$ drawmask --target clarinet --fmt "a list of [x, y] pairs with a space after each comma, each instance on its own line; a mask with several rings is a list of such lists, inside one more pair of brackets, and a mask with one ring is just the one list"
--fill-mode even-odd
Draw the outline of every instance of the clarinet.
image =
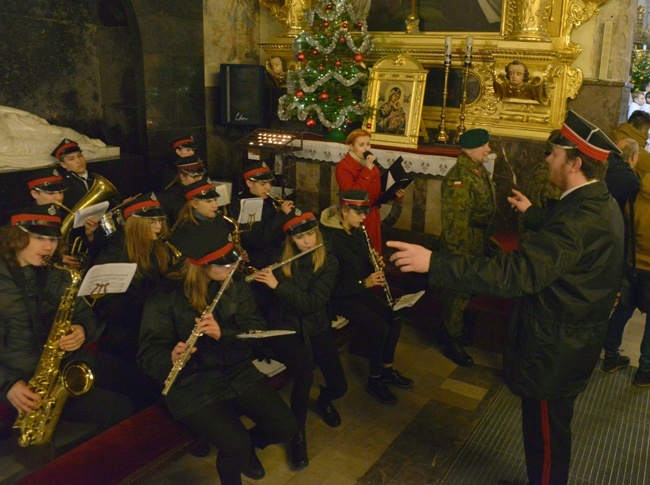
[[174, 383], [179, 373], [184, 367], [191, 356], [191, 352], [202, 333], [198, 330], [199, 324], [203, 317], [208, 313], [212, 313], [218, 302], [231, 280], [235, 271], [238, 269], [236, 264], [233, 269], [222, 283], [218, 292], [215, 297], [202, 313], [199, 322], [194, 326], [188, 339], [186, 342], [186, 349], [181, 358], [174, 362], [171, 371], [166, 379], [162, 393], [165, 397]]
[[[369, 254], [371, 261], [375, 271], [383, 271], [382, 267], [380, 263], [378, 254], [372, 246], [369, 236], [365, 227], [363, 223], [359, 225], [365, 237], [368, 246]], [[384, 282], [382, 285], [388, 304], [392, 309], [395, 303], [395, 301], [392, 296], [387, 282], [384, 277]]]
[[[323, 244], [321, 243], [313, 247], [286, 260], [271, 265], [266, 268], [272, 271], [276, 269], [292, 262], [310, 253], [323, 246]], [[245, 281], [250, 284], [254, 279], [255, 272], [245, 277]]]

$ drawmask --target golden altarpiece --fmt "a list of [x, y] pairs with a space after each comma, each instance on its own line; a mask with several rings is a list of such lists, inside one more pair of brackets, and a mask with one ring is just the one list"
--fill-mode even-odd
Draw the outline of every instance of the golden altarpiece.
[[[445, 116], [448, 129], [452, 131], [458, 126], [460, 115], [460, 81], [468, 33], [473, 38], [472, 63], [467, 87], [464, 123], [467, 129], [477, 126], [487, 128], [492, 134], [510, 137], [544, 140], [551, 130], [560, 127], [566, 113], [567, 100], [575, 98], [582, 84], [583, 78], [581, 69], [571, 66], [581, 51], [581, 46], [571, 43], [571, 31], [593, 16], [606, 0], [503, 0], [499, 32], [419, 32], [415, 0], [403, 32], [371, 32], [375, 48], [365, 60], [370, 64], [385, 56], [403, 53], [411, 54], [430, 72], [422, 112], [423, 123], [434, 139], [440, 123], [442, 111], [442, 78], [445, 49], [445, 37], [452, 36], [452, 72], [457, 80], [456, 86], [450, 81], [449, 93], [456, 93], [455, 99], [446, 100]], [[261, 45], [268, 57], [281, 57], [290, 69], [297, 65], [292, 53], [292, 40], [304, 27], [304, 12], [310, 8], [310, 0], [260, 0], [283, 25], [285, 30], [278, 36]], [[524, 76], [515, 75], [519, 69]]]

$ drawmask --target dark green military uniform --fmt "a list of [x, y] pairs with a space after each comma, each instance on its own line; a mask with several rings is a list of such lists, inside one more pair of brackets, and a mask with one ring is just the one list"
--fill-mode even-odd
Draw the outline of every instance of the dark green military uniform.
[[[476, 163], [463, 152], [445, 177], [442, 184], [442, 247], [444, 251], [456, 255], [469, 255], [473, 256], [486, 255], [489, 244], [490, 226], [494, 218], [496, 208], [495, 187], [484, 165]], [[443, 296], [443, 312], [445, 327], [452, 338], [461, 337], [463, 325], [463, 313], [470, 299], [470, 294], [444, 291]]]

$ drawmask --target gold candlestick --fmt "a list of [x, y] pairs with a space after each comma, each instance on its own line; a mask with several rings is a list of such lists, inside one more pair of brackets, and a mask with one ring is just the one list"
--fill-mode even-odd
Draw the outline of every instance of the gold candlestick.
[[449, 141], [449, 135], [446, 130], [446, 121], [445, 117], [446, 105], [448, 94], [448, 79], [450, 71], [452, 54], [451, 37], [447, 36], [445, 39], [445, 62], [444, 60], [445, 72], [443, 94], [443, 101], [441, 113], [441, 121], [439, 127], [439, 132], [436, 138], [437, 142], [446, 143]]
[[467, 89], [469, 74], [469, 70], [472, 64], [472, 50], [473, 38], [468, 35], [467, 40], [464, 62], [463, 75], [462, 94], [460, 110], [459, 122], [456, 133], [453, 140], [453, 144], [458, 144], [460, 137], [466, 130], [464, 122], [465, 121], [465, 117], [467, 94]]

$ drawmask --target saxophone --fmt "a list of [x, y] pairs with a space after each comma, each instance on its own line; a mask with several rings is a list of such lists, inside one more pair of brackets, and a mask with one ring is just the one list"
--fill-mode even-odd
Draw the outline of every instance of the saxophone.
[[71, 322], [77, 295], [82, 279], [82, 275], [80, 271], [70, 267], [58, 265], [53, 265], [57, 268], [69, 272], [72, 280], [71, 284], [67, 287], [61, 300], [53, 323], [34, 375], [27, 384], [30, 389], [42, 398], [36, 410], [18, 416], [13, 427], [19, 429], [20, 435], [18, 439], [19, 446], [25, 447], [32, 445], [43, 445], [50, 441], [68, 395], [78, 396], [87, 392], [92, 386], [94, 377], [87, 364], [80, 362], [69, 362], [60, 373], [59, 369], [62, 358], [66, 352], [59, 347], [59, 339], [70, 332]]
[[[383, 271], [382, 263], [381, 265], [380, 261], [379, 256], [376, 251], [373, 247], [366, 229], [364, 225], [360, 223], [360, 228], [365, 236], [366, 242], [368, 246], [369, 254], [375, 273], [377, 271]], [[382, 286], [389, 306], [392, 308], [395, 304], [395, 300], [394, 300], [390, 291], [390, 288], [385, 278]]]

